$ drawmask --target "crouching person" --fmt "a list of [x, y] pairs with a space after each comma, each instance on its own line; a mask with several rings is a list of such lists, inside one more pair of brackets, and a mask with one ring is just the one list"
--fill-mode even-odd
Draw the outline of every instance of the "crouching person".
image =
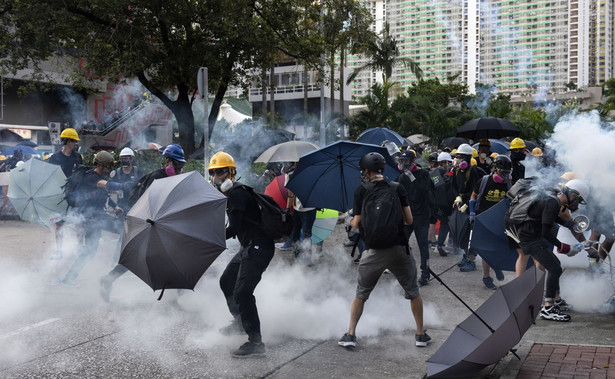
[[384, 180], [383, 173], [385, 166], [384, 157], [377, 153], [368, 153], [360, 160], [361, 179], [364, 184], [357, 188], [354, 199], [354, 216], [350, 226], [361, 230], [361, 235], [368, 249], [363, 254], [358, 267], [358, 282], [356, 296], [352, 302], [348, 332], [343, 335], [338, 344], [344, 347], [356, 347], [356, 327], [363, 311], [365, 303], [380, 277], [387, 268], [395, 275], [410, 300], [411, 310], [416, 323], [416, 346], [426, 346], [431, 339], [423, 328], [423, 306], [417, 282], [417, 270], [414, 258], [410, 255], [403, 228], [404, 224], [412, 224], [412, 214], [408, 203], [406, 191], [403, 186]]

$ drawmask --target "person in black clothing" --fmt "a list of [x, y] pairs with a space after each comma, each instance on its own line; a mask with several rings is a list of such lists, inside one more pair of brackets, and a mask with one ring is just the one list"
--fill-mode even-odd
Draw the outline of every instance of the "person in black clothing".
[[[463, 213], [467, 213], [471, 195], [476, 185], [486, 173], [480, 168], [471, 164], [473, 152], [471, 146], [467, 144], [461, 144], [457, 150], [457, 165], [454, 169], [453, 178], [453, 187], [458, 195], [453, 204], [454, 208]], [[467, 233], [459, 238], [454, 244], [464, 250], [464, 254], [462, 260], [457, 264], [462, 272], [477, 270], [476, 269], [475, 263], [469, 260], [468, 253], [468, 247], [470, 228], [467, 228]]]
[[[490, 175], [485, 175], [476, 185], [474, 189], [469, 203], [470, 221], [472, 225], [476, 216], [487, 210], [504, 199], [511, 185], [510, 172], [511, 174], [511, 161], [507, 156], [499, 155], [494, 158], [493, 162], [494, 170]], [[490, 267], [486, 261], [482, 259], [483, 273], [483, 283], [489, 289], [495, 290], [496, 288], [490, 275]], [[497, 279], [501, 281], [505, 279], [502, 270], [495, 270]], [[469, 260], [474, 262], [476, 255], [475, 251], [470, 250], [469, 255]]]
[[228, 197], [227, 207], [228, 223], [226, 234], [227, 239], [237, 237], [241, 245], [240, 249], [228, 264], [220, 279], [220, 287], [226, 299], [229, 310], [234, 319], [230, 325], [221, 329], [222, 333], [226, 335], [240, 333], [242, 329], [248, 336], [248, 341], [230, 354], [236, 358], [265, 356], [265, 346], [262, 340], [258, 312], [254, 295], [254, 291], [274, 255], [275, 248], [274, 241], [265, 234], [259, 225], [261, 217], [259, 208], [256, 201], [248, 188], [239, 182], [235, 181], [236, 167], [233, 157], [225, 152], [218, 152], [211, 157], [208, 168], [212, 184]]
[[484, 170], [488, 175], [491, 171], [492, 160], [490, 156], [491, 154], [491, 144], [488, 139], [484, 139], [479, 142], [478, 149], [477, 166]]
[[420, 254], [420, 262], [421, 276], [418, 282], [421, 286], [428, 285], [430, 276], [429, 271], [429, 222], [431, 209], [433, 205], [434, 189], [435, 188], [428, 171], [420, 168], [415, 162], [416, 156], [412, 149], [402, 152], [398, 159], [398, 167], [402, 173], [396, 180], [406, 189], [409, 205], [411, 209], [413, 217], [413, 223], [410, 225], [404, 225], [404, 231], [408, 240], [414, 231]]
[[525, 152], [526, 146], [525, 142], [520, 138], [516, 138], [511, 141], [510, 146], [510, 158], [512, 162], [512, 184], [514, 184], [520, 179], [525, 178], [525, 166], [520, 162], [525, 160], [526, 156]]
[[[112, 170], [113, 162], [113, 156], [109, 153], [105, 151], [100, 151], [95, 156], [94, 161], [96, 167], [85, 172], [83, 180], [76, 189], [82, 193], [84, 197], [84, 204], [74, 208], [74, 212], [84, 230], [84, 243], [81, 247], [77, 258], [63, 279], [57, 282], [69, 285], [74, 285], [80, 272], [89, 259], [93, 257], [97, 251], [100, 237], [102, 229], [115, 233], [119, 233], [121, 229], [121, 222], [116, 218], [109, 216], [105, 210], [110, 182], [105, 179]], [[122, 212], [121, 208], [115, 207], [116, 214]]]
[[440, 220], [440, 227], [437, 241], [436, 248], [441, 256], [447, 256], [448, 252], [445, 250], [444, 246], [449, 230], [448, 219], [452, 212], [452, 205], [456, 196], [452, 184], [452, 158], [450, 154], [446, 152], [442, 152], [438, 156], [439, 167], [430, 171], [430, 176], [434, 186], [434, 196], [433, 207], [430, 216], [430, 232], [435, 236], [436, 223]]
[[[184, 150], [178, 145], [167, 145], [162, 154], [165, 158], [165, 162], [163, 168], [155, 170], [141, 177], [135, 185], [132, 177], [124, 172], [124, 162], [123, 167], [118, 169], [117, 177], [125, 174], [124, 181], [110, 182], [111, 190], [120, 191], [128, 201], [119, 203], [122, 208], [127, 207], [126, 212], [138, 199], [156, 179], [160, 179], [183, 173], [182, 169], [185, 163]], [[100, 278], [100, 295], [104, 301], [108, 302], [112, 288], [112, 284], [116, 280], [128, 270], [126, 267], [118, 263], [108, 274]], [[124, 157], [129, 157], [132, 150], [123, 149], [120, 153], [120, 160]], [[120, 250], [116, 248], [116, 256], [114, 260], [119, 261]], [[135, 167], [131, 167], [130, 171], [131, 175]], [[118, 244], [121, 245], [121, 235]], [[132, 164], [132, 158], [130, 157], [131, 166]], [[125, 195], [130, 192], [130, 196]], [[122, 174], [118, 173], [122, 170]]]

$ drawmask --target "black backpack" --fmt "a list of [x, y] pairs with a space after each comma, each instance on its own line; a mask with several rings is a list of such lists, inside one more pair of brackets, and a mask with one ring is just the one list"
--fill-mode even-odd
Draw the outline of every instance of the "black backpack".
[[293, 219], [289, 210], [283, 209], [277, 204], [273, 198], [267, 195], [256, 192], [250, 187], [246, 185], [238, 183], [235, 183], [231, 191], [238, 186], [245, 188], [252, 196], [255, 200], [259, 208], [261, 217], [260, 223], [254, 220], [247, 220], [250, 222], [259, 226], [268, 237], [275, 241], [287, 236], [291, 235], [293, 228]]
[[512, 200], [519, 195], [528, 191], [529, 191], [532, 186], [533, 182], [537, 177], [528, 177], [526, 178], [522, 178], [518, 180], [515, 184], [510, 187], [506, 195], [509, 200]]
[[86, 173], [93, 170], [93, 168], [85, 165], [78, 165], [73, 170], [72, 175], [68, 178], [66, 184], [62, 185], [63, 191], [63, 198], [67, 203], [69, 207], [75, 208], [84, 205], [87, 199], [86, 192], [82, 187], [82, 186]]
[[381, 249], [389, 248], [399, 244], [400, 238], [403, 234], [403, 224], [404, 216], [397, 190], [398, 183], [390, 182], [387, 181], [385, 185], [378, 182], [374, 182], [363, 184], [366, 189], [363, 199], [360, 227], [361, 236], [368, 248]]

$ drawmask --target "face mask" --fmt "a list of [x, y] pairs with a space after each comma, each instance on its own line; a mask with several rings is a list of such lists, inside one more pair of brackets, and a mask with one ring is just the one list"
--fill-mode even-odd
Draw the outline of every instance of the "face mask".
[[462, 170], [466, 170], [468, 168], [469, 164], [468, 162], [464, 160], [465, 161], [460, 162], [459, 167]]
[[504, 183], [505, 179], [501, 176], [498, 174], [494, 174], [493, 177], [493, 181], [496, 183]]
[[409, 168], [410, 171], [413, 172], [417, 170], [418, 170], [418, 166], [414, 163], [412, 163]]
[[120, 159], [120, 164], [121, 162], [122, 167], [126, 167], [130, 166], [131, 162], [130, 164], [130, 159]]
[[480, 153], [480, 158], [484, 160], [485, 158], [486, 160], [487, 155], [486, 153]]
[[511, 160], [518, 161], [524, 160], [526, 156], [523, 152], [511, 152]]
[[224, 193], [228, 191], [232, 188], [233, 184], [233, 183], [230, 179], [226, 178], [227, 179], [222, 179], [216, 176], [215, 175], [212, 182], [215, 187], [221, 192]]
[[167, 176], [172, 176], [176, 175], [176, 173], [175, 169], [171, 166], [167, 166], [165, 169], [165, 172]]

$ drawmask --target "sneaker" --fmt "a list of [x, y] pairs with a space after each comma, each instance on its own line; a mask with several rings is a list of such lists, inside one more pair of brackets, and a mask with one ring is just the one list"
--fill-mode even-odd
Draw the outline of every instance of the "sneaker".
[[545, 320], [551, 320], [555, 321], [566, 322], [570, 321], [571, 317], [569, 315], [561, 313], [560, 309], [556, 306], [548, 306], [550, 307], [542, 306], [540, 313], [540, 317]]
[[293, 249], [293, 245], [292, 241], [288, 240], [289, 241], [285, 241], [283, 245], [279, 248], [279, 250], [286, 251]]
[[112, 285], [112, 281], [105, 275], [99, 279], [100, 287], [99, 293], [101, 297], [105, 302], [109, 302], [110, 300], [110, 294]]
[[560, 298], [559, 300], [555, 300], [554, 305], [562, 311], [568, 311], [572, 310], [572, 306], [565, 301], [565, 300]]
[[356, 336], [345, 333], [338, 342], [339, 347], [340, 346], [347, 347], [355, 347], [356, 345]]
[[443, 246], [437, 246], [437, 248], [436, 248], [440, 256], [444, 257], [448, 255], [447, 251], [445, 250]]
[[433, 241], [435, 242], [430, 241], [429, 243], [429, 247], [435, 249], [437, 246], [437, 242]]
[[421, 276], [419, 280], [418, 279], [418, 284], [421, 286], [425, 286], [429, 284], [429, 278], [427, 277]]
[[231, 353], [231, 356], [237, 358], [263, 357], [265, 356], [265, 347], [264, 343], [257, 344], [253, 342], [248, 341], [236, 350]]
[[497, 287], [495, 285], [492, 278], [490, 277], [485, 277], [487, 278], [483, 278], [483, 282], [486, 287], [487, 288], [492, 290], [496, 290]]
[[431, 341], [431, 337], [428, 335], [426, 330], [424, 330], [424, 334], [420, 335], [415, 335], [415, 339], [416, 343], [415, 343], [417, 347], [426, 347], [429, 343]]
[[494, 269], [496, 275], [496, 279], [499, 281], [503, 281], [505, 278], [503, 271], [499, 269]]
[[226, 336], [240, 335], [245, 333], [241, 324], [239, 320], [235, 320], [225, 327], [219, 329], [220, 333]]
[[460, 267], [460, 271], [463, 272], [467, 272], [474, 271], [476, 270], [476, 266], [475, 262], [471, 261], [468, 261], [465, 265], [461, 266]]
[[463, 254], [463, 258], [458, 262], [457, 261], [457, 266], [459, 266], [460, 267], [465, 265], [469, 262], [470, 262], [466, 254]]

